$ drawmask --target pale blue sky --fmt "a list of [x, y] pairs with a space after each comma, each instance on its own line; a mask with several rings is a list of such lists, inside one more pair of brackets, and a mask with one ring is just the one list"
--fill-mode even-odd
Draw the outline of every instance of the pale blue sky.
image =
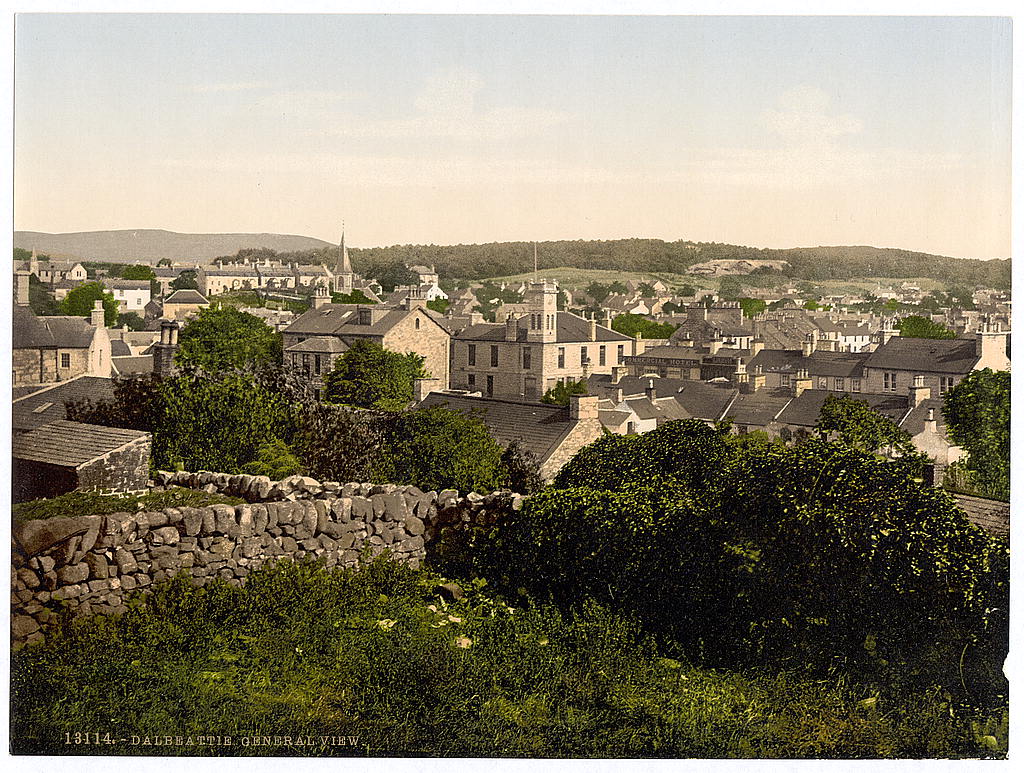
[[336, 240], [343, 218], [353, 245], [643, 236], [723, 241], [766, 246], [871, 244], [974, 257], [1007, 256], [1010, 237], [1010, 23], [1008, 19], [839, 17], [673, 17], [21, 15], [16, 26], [15, 225], [20, 229], [59, 231], [147, 227], [186, 231], [278, 231]]

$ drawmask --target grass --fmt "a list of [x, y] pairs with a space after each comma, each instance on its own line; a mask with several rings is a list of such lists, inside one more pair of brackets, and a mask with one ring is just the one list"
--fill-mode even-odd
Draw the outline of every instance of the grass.
[[214, 504], [243, 504], [244, 500], [232, 497], [184, 488], [175, 488], [160, 492], [154, 492], [143, 495], [107, 495], [91, 492], [74, 491], [51, 499], [41, 499], [12, 505], [13, 520], [23, 522], [29, 520], [57, 517], [69, 517], [89, 515], [104, 515], [118, 512], [153, 511], [171, 507], [203, 507]]
[[[12, 751], [18, 754], [548, 757], [849, 758], [1002, 756], [1006, 747], [1005, 715], [957, 717], [940, 691], [884, 697], [841, 676], [819, 681], [789, 673], [746, 673], [704, 670], [663, 656], [632, 622], [591, 604], [573, 618], [525, 602], [514, 609], [491, 597], [481, 580], [468, 587], [465, 600], [447, 605], [435, 592], [439, 576], [380, 559], [358, 571], [327, 571], [318, 565], [282, 563], [251, 574], [242, 589], [218, 580], [198, 588], [183, 575], [135, 601], [121, 617], [64, 622], [46, 641], [17, 650], [12, 659]], [[243, 746], [242, 738], [284, 736], [357, 737], [357, 746]], [[131, 737], [231, 735], [231, 747], [131, 745]], [[129, 742], [110, 745], [64, 745], [65, 736], [85, 729]]]

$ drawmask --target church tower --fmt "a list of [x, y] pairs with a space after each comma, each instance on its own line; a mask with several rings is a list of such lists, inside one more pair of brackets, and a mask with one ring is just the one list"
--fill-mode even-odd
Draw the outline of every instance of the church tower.
[[354, 288], [354, 275], [345, 243], [344, 225], [343, 225], [340, 245], [340, 252], [335, 273], [335, 292], [349, 294]]

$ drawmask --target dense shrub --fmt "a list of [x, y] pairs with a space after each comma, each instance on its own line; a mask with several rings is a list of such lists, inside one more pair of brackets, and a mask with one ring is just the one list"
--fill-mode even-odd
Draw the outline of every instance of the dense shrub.
[[604, 437], [579, 453], [557, 476], [556, 489], [536, 497], [472, 546], [478, 574], [500, 580], [508, 594], [520, 587], [551, 598], [567, 609], [590, 596], [621, 610], [635, 610], [647, 628], [680, 645], [689, 656], [714, 665], [810, 666], [823, 672], [833, 667], [923, 685], [940, 682], [966, 700], [998, 703], [1006, 698], [999, 653], [1007, 595], [1007, 547], [967, 521], [945, 494], [911, 479], [905, 468], [850, 447], [813, 440], [791, 448], [778, 443], [735, 443], [723, 431], [694, 422], [673, 422], [641, 437]]

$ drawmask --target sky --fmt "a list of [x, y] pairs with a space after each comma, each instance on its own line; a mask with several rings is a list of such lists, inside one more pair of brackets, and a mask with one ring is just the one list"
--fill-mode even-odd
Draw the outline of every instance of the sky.
[[1010, 255], [1011, 21], [1002, 17], [783, 17], [312, 15], [99, 15], [25, 14], [17, 16], [15, 46], [15, 228], [50, 232], [150, 228], [189, 232], [269, 232], [302, 234], [337, 242], [344, 224], [349, 245], [446, 244], [515, 240], [651, 238], [725, 242], [765, 247], [865, 244], [964, 257], [1006, 257]]

